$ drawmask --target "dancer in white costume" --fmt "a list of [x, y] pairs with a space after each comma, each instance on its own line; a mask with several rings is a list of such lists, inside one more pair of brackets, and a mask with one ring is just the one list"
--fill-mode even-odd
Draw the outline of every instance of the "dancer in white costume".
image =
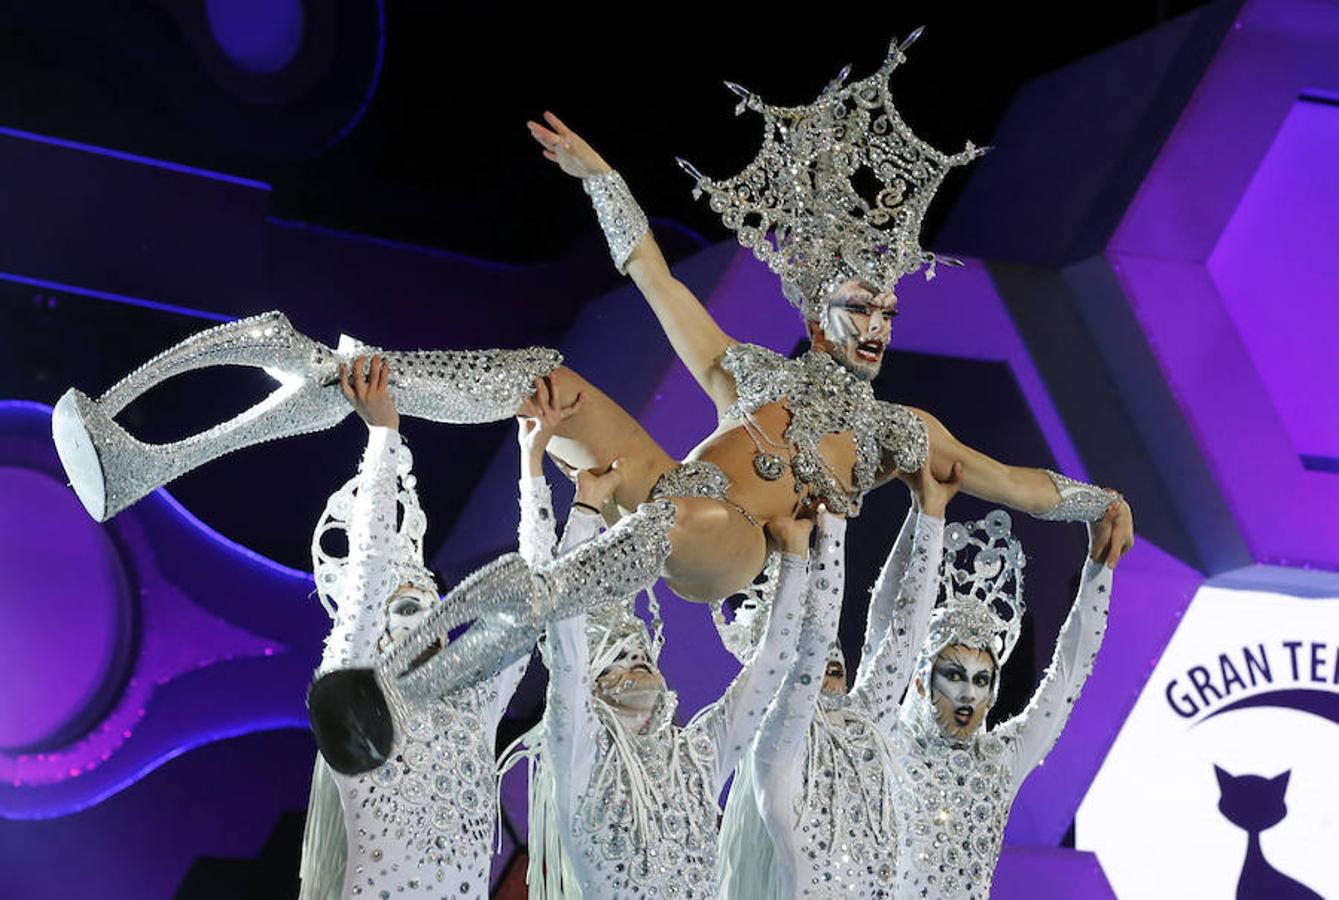
[[[496, 810], [495, 733], [508, 702], [530, 659], [525, 655], [486, 681], [429, 699], [396, 704], [394, 714], [401, 725], [385, 763], [357, 776], [337, 773], [318, 755], [306, 830], [301, 875], [303, 900], [364, 897], [487, 898]], [[439, 601], [435, 579], [423, 563], [423, 538], [427, 522], [417, 498], [410, 454], [399, 437], [399, 416], [387, 389], [389, 368], [375, 356], [366, 371], [357, 359], [350, 375], [341, 370], [343, 391], [370, 431], [359, 475], [330, 497], [313, 538], [313, 563], [318, 593], [334, 621], [318, 672], [324, 691], [338, 684], [338, 675], [374, 665], [378, 655], [409, 635]], [[553, 559], [555, 539], [551, 498], [541, 468], [544, 449], [558, 424], [575, 409], [559, 410], [542, 397], [537, 402], [538, 417], [521, 422], [521, 509], [519, 537], [520, 555], [532, 564]], [[332, 532], [347, 533], [348, 557], [333, 557], [322, 544]]]
[[819, 576], [800, 635], [797, 657], [737, 775], [721, 826], [721, 897], [730, 900], [812, 897], [891, 897], [897, 845], [891, 800], [894, 766], [889, 739], [936, 594], [946, 506], [961, 482], [956, 468], [946, 484], [935, 480], [927, 467], [907, 478], [914, 502], [872, 591], [862, 657], [853, 688], [848, 693], [845, 663], [835, 637], [842, 604], [843, 569], [840, 556]]
[[896, 781], [892, 797], [899, 843], [894, 896], [987, 900], [1011, 804], [1027, 775], [1039, 765], [1058, 739], [1092, 667], [1105, 632], [1112, 582], [1112, 567], [1103, 563], [1101, 549], [1109, 539], [1118, 512], [1113, 506], [1103, 518], [1089, 524], [1089, 554], [1082, 569], [1077, 597], [1059, 635], [1051, 662], [1025, 711], [991, 730], [982, 724], [998, 693], [999, 670], [1017, 641], [1024, 608], [1021, 593], [1022, 548], [1010, 535], [1010, 517], [996, 509], [982, 523], [951, 524], [945, 531], [944, 604], [933, 612], [916, 664], [914, 681], [903, 702], [893, 735]]
[[[809, 522], [773, 522], [774, 536], [782, 550], [774, 612], [751, 665], [741, 672], [722, 697], [682, 727], [673, 722], [676, 701], [657, 666], [660, 640], [651, 638], [629, 601], [550, 625], [542, 651], [551, 673], [545, 715], [531, 742], [539, 746], [531, 772], [530, 895], [545, 898], [716, 897], [715, 862], [719, 794], [762, 718], [763, 712], [792, 661], [807, 576]], [[589, 510], [603, 507], [612, 494], [614, 482], [582, 473], [575, 505], [562, 541], [566, 549], [596, 533], [602, 520]]]

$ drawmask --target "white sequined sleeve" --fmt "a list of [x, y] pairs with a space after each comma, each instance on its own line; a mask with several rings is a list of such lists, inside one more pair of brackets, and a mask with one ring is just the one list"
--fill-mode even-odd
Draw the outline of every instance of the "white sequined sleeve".
[[[546, 655], [549, 671], [545, 713], [546, 749], [550, 764], [554, 767], [556, 799], [561, 816], [569, 820], [575, 812], [577, 802], [589, 786], [600, 726], [592, 707], [585, 614], [549, 625], [546, 634]], [[569, 518], [559, 550], [561, 555], [596, 535], [602, 523], [600, 517], [574, 509]]]
[[[557, 540], [550, 487], [543, 475], [520, 479], [519, 483], [520, 515], [518, 530], [518, 552], [529, 563], [536, 565], [553, 561]], [[499, 723], [514, 692], [529, 665], [530, 657], [525, 655], [491, 678], [486, 714], [486, 724], [493, 728]]]
[[704, 710], [686, 727], [686, 731], [700, 730], [708, 736], [714, 752], [713, 792], [718, 794], [742, 757], [745, 750], [756, 734], [768, 706], [792, 664], [798, 639], [803, 601], [809, 572], [808, 562], [802, 557], [783, 553], [777, 587], [767, 627], [753, 658], [734, 680], [721, 699]]
[[811, 566], [804, 616], [799, 635], [795, 662], [789, 669], [773, 703], [766, 712], [754, 746], [754, 790], [769, 833], [793, 859], [797, 849], [784, 847], [795, 841], [794, 801], [800, 794], [801, 772], [810, 725], [816, 711], [830, 647], [836, 635], [844, 589], [843, 543], [846, 523], [842, 518], [821, 516], [815, 558]]
[[[384, 614], [384, 605], [398, 587], [394, 564], [397, 542], [397, 463], [400, 447], [400, 435], [396, 429], [370, 426], [367, 445], [359, 469], [357, 485], [348, 524], [348, 554], [340, 602], [322, 661], [322, 670], [349, 665], [366, 665], [376, 652], [375, 637], [370, 628], [361, 627], [359, 617], [371, 615], [380, 619]], [[347, 635], [359, 635], [368, 646], [351, 646], [344, 640]]]
[[[872, 659], [888, 630], [893, 618], [895, 603], [900, 593], [914, 537], [917, 510], [913, 507], [904, 519], [893, 546], [888, 554], [871, 591], [864, 639], [861, 651], [861, 669]], [[859, 670], [855, 681], [861, 680]]]
[[891, 734], [897, 722], [897, 710], [915, 664], [917, 653], [926, 635], [929, 616], [937, 594], [939, 567], [943, 547], [944, 519], [916, 512], [912, 543], [904, 571], [895, 595], [887, 584], [886, 596], [876, 596], [875, 603], [886, 602], [892, 607], [889, 624], [872, 657], [862, 661], [860, 671], [851, 693], [854, 701], [863, 705], [885, 734]]
[[1091, 671], [1105, 633], [1113, 578], [1112, 570], [1102, 563], [1087, 559], [1082, 571], [1080, 587], [1072, 608], [1060, 632], [1051, 662], [1026, 709], [994, 730], [1009, 748], [1013, 762], [1014, 788], [1018, 788], [1031, 770], [1041, 763], [1059, 738], [1080, 692]]

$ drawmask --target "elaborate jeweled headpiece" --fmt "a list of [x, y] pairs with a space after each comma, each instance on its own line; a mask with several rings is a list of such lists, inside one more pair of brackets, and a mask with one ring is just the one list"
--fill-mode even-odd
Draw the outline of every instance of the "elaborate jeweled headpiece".
[[1009, 657], [1020, 635], [1025, 605], [1023, 599], [1023, 571], [1026, 561], [1020, 542], [1011, 535], [1011, 518], [1005, 511], [996, 509], [979, 522], [951, 523], [945, 528], [943, 561], [941, 569], [940, 604], [931, 617], [926, 645], [935, 652], [950, 644], [961, 644], [988, 649], [1001, 667]]
[[[650, 630], [636, 611], [637, 594], [630, 595], [626, 600], [612, 603], [587, 615], [587, 635], [589, 670], [592, 682], [625, 651], [642, 648], [657, 664], [664, 644], [663, 623], [659, 609], [659, 603], [652, 590], [647, 590], [648, 610], [652, 620]], [[677, 707], [677, 693], [667, 689], [652, 715], [648, 731], [655, 732], [672, 723], [674, 713]]]
[[[769, 553], [760, 577], [741, 592], [744, 597], [731, 620], [727, 621], [724, 612], [724, 600], [713, 601], [711, 605], [713, 622], [723, 645], [742, 665], [748, 665], [752, 659], [768, 625], [779, 578], [781, 558], [779, 553]], [[753, 614], [746, 619], [738, 613], [747, 604], [753, 608]]]
[[[402, 438], [397, 456], [397, 484], [396, 488], [399, 524], [396, 535], [397, 546], [393, 565], [398, 579], [397, 586], [407, 584], [435, 597], [439, 594], [435, 577], [424, 563], [423, 538], [428, 524], [416, 491], [416, 478], [412, 473], [412, 454]], [[328, 499], [313, 535], [311, 548], [316, 589], [323, 606], [333, 619], [345, 598], [341, 595], [347, 584], [345, 576], [349, 561], [347, 556], [334, 555], [328, 548], [326, 540], [332, 533], [341, 532], [347, 537], [359, 479], [355, 475]]]
[[957, 263], [920, 248], [919, 235], [925, 211], [948, 171], [985, 153], [969, 142], [961, 153], [945, 155], [914, 135], [894, 107], [888, 81], [894, 69], [905, 60], [904, 51], [920, 36], [920, 28], [899, 44], [894, 38], [883, 66], [871, 76], [846, 85], [849, 65], [806, 107], [773, 106], [739, 85], [726, 83], [741, 99], [735, 114], [751, 109], [764, 117], [764, 137], [760, 152], [739, 174], [724, 180], [709, 179], [682, 158], [678, 162], [695, 180], [694, 197], [708, 193], [711, 207], [754, 255], [781, 277], [787, 298], [809, 318], [817, 320], [831, 292], [844, 281], [860, 277], [882, 289], [926, 265], [926, 278], [933, 277], [935, 262]]

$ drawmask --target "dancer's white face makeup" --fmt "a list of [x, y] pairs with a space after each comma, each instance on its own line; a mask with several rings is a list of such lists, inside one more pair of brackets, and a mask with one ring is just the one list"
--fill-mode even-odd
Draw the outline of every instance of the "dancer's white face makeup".
[[848, 687], [845, 662], [844, 656], [839, 645], [835, 643], [830, 647], [827, 661], [825, 667], [821, 691], [825, 695], [836, 697], [843, 696], [847, 693]]
[[983, 722], [991, 704], [997, 670], [995, 662], [987, 651], [962, 645], [951, 645], [940, 652], [934, 661], [931, 677], [931, 690], [938, 723], [942, 734], [950, 739], [962, 741], [969, 740]]
[[437, 599], [428, 592], [409, 584], [402, 584], [386, 603], [386, 629], [382, 644], [393, 643], [402, 640], [424, 620], [430, 611], [432, 603]]
[[620, 653], [596, 678], [595, 691], [597, 696], [616, 710], [634, 714], [650, 713], [667, 689], [666, 683], [655, 663], [643, 647], [634, 646]]
[[829, 353], [836, 360], [862, 379], [871, 380], [879, 373], [889, 340], [891, 319], [897, 315], [897, 298], [891, 290], [881, 291], [864, 280], [854, 279], [842, 283], [836, 290], [823, 312], [821, 320], [811, 332], [815, 348]]

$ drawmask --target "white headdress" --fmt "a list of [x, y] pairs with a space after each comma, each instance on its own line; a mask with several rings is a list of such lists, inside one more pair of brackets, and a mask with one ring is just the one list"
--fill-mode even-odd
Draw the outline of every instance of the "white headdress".
[[764, 133], [761, 151], [739, 174], [724, 180], [709, 179], [683, 159], [678, 163], [696, 180], [695, 197], [707, 192], [711, 207], [744, 245], [781, 277], [787, 298], [809, 318], [817, 319], [830, 293], [845, 280], [862, 278], [881, 288], [889, 288], [900, 278], [927, 265], [926, 278], [933, 276], [935, 262], [957, 263], [920, 248], [919, 235], [925, 211], [948, 171], [986, 152], [968, 143], [963, 151], [948, 156], [918, 138], [903, 121], [893, 103], [888, 81], [894, 69], [905, 60], [904, 51], [920, 36], [920, 28], [899, 44], [895, 39], [880, 70], [868, 77], [846, 85], [851, 66], [845, 67], [812, 104], [796, 107], [773, 106], [739, 85], [726, 83], [741, 98], [736, 115], [750, 109], [763, 115]]
[[[1023, 570], [1027, 562], [1020, 542], [1011, 535], [1012, 520], [1006, 511], [997, 509], [988, 513], [984, 520], [947, 524], [944, 534], [944, 554], [940, 574], [940, 598], [929, 622], [927, 636], [917, 661], [916, 673], [928, 690], [923, 696], [914, 690], [908, 691], [904, 704], [904, 720], [925, 731], [938, 731], [928, 691], [934, 660], [946, 646], [963, 645], [988, 651], [1000, 669], [1012, 653], [1020, 635], [1025, 607], [1023, 596]], [[998, 694], [999, 679], [997, 675], [991, 698]]]
[[[403, 441], [397, 453], [396, 505], [398, 526], [395, 530], [391, 582], [386, 585], [386, 595], [377, 606], [376, 615], [355, 615], [344, 593], [351, 587], [347, 576], [351, 556], [341, 555], [331, 545], [347, 544], [359, 480], [356, 475], [330, 496], [314, 531], [311, 545], [315, 586], [322, 604], [336, 624], [334, 630], [349, 630], [343, 634], [332, 634], [326, 645], [329, 649], [337, 639], [342, 653], [347, 653], [350, 659], [371, 660], [386, 625], [384, 601], [401, 585], [410, 584], [428, 603], [438, 600], [437, 580], [424, 563], [423, 538], [428, 524], [416, 491], [416, 479], [412, 472], [412, 455]], [[332, 535], [343, 534], [343, 540], [331, 540]]]

